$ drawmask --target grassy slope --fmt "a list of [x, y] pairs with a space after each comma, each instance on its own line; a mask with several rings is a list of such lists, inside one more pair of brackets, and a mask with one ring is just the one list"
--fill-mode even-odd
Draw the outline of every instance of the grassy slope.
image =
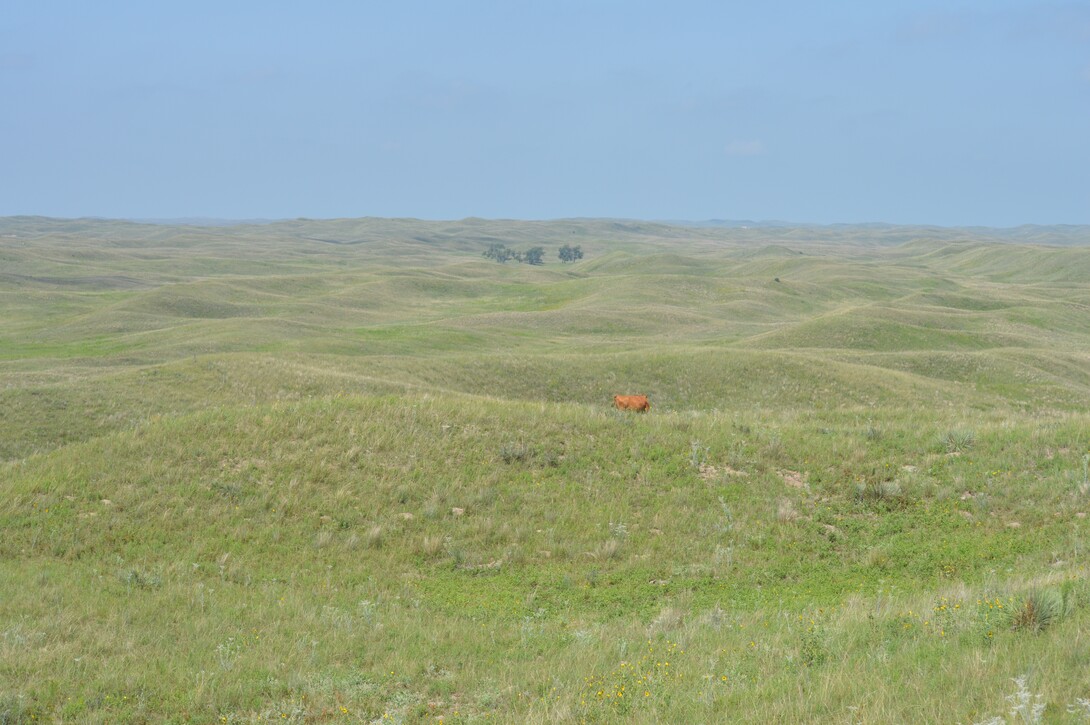
[[[1005, 710], [1010, 678], [1026, 672], [1056, 719], [1087, 692], [1078, 633], [1090, 618], [1083, 561], [1090, 392], [1090, 252], [1084, 247], [1021, 247], [1010, 238], [1041, 240], [1048, 230], [999, 233], [901, 228], [698, 229], [590, 219], [551, 223], [340, 220], [207, 229], [20, 218], [0, 220], [0, 477], [6, 493], [0, 503], [0, 715], [13, 720], [50, 718], [73, 721], [314, 719], [444, 721], [978, 720]], [[588, 259], [541, 269], [486, 263], [478, 253], [495, 240], [511, 245], [582, 243]], [[1041, 587], [1065, 594], [1072, 612], [1038, 634], [1012, 628], [1008, 615]], [[613, 392], [649, 393], [652, 414], [626, 417], [607, 409]], [[1043, 241], [1068, 244], [1082, 232], [1066, 228]]]

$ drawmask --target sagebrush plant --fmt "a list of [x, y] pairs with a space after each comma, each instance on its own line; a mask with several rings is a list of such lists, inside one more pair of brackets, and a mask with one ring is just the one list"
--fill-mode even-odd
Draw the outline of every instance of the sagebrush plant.
[[37, 719], [36, 712], [26, 697], [20, 694], [6, 694], [0, 694], [0, 725], [20, 725], [31, 722]]
[[698, 469], [704, 464], [710, 451], [708, 447], [703, 445], [697, 440], [690, 441], [690, 457], [689, 462], [692, 467]]
[[[1031, 671], [1043, 694], [1026, 702], [1061, 712], [1086, 698], [1084, 660], [1087, 519], [1078, 471], [1090, 425], [1084, 374], [1090, 331], [1071, 315], [1072, 301], [1090, 292], [1087, 250], [961, 242], [979, 232], [930, 230], [911, 244], [882, 229], [788, 230], [734, 230], [579, 222], [298, 221], [211, 230], [26, 218], [0, 221], [0, 644], [0, 717], [20, 722], [274, 721], [385, 722], [971, 722], [999, 710], [1012, 673]], [[486, 265], [480, 254], [494, 238], [516, 248], [581, 242], [589, 254], [576, 266]], [[650, 393], [654, 407], [646, 416], [614, 411], [613, 394]]]
[[500, 449], [499, 454], [501, 459], [506, 463], [525, 462], [531, 457], [532, 453], [530, 448], [522, 444], [504, 444]]
[[1027, 675], [1021, 675], [1011, 680], [1015, 685], [1015, 691], [1005, 698], [1011, 704], [1007, 717], [997, 716], [976, 725], [1001, 725], [1012, 724], [1037, 725], [1043, 721], [1043, 717], [1046, 707], [1042, 695], [1031, 692], [1027, 685], [1028, 679]]
[[1086, 698], [1077, 698], [1071, 703], [1069, 703], [1066, 709], [1068, 713], [1078, 716], [1082, 722], [1090, 722], [1090, 699]]

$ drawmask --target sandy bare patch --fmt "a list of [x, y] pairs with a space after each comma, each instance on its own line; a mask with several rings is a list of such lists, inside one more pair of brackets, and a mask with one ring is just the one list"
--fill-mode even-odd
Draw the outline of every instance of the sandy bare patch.
[[467, 571], [480, 571], [497, 569], [503, 566], [505, 560], [501, 559], [494, 560], [484, 564], [476, 564], [478, 565], [468, 564], [462, 565], [460, 568]]
[[779, 471], [780, 475], [787, 486], [798, 489], [804, 489], [808, 488], [806, 481], [806, 476], [796, 471], [787, 470]]
[[746, 477], [749, 475], [747, 472], [733, 468], [728, 465], [716, 466], [706, 463], [701, 463], [699, 467], [699, 474], [703, 480], [708, 481], [723, 477]]

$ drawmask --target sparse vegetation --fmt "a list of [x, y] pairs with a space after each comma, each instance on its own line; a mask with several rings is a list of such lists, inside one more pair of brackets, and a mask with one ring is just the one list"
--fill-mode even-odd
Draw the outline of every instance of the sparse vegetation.
[[[778, 251], [777, 242], [799, 246], [797, 230], [679, 229], [648, 224], [627, 232], [607, 223], [303, 221], [209, 230], [22, 218], [0, 220], [0, 232], [19, 234], [0, 254], [0, 722], [284, 721], [377, 722], [980, 722], [992, 717], [1078, 718], [1088, 711], [1082, 633], [1090, 623], [1086, 569], [1090, 321], [1079, 311], [1090, 291], [1090, 249], [1031, 247], [937, 230], [833, 229], [803, 255]], [[480, 251], [494, 239], [519, 248], [594, 240], [594, 257], [568, 268], [481, 264]], [[607, 401], [632, 389], [654, 395], [653, 414], [618, 416]]]

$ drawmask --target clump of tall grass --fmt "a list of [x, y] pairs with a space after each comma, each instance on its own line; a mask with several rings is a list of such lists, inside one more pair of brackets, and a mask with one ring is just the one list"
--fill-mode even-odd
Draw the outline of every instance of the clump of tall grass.
[[446, 542], [445, 537], [438, 535], [425, 535], [420, 542], [419, 552], [427, 558], [433, 558], [443, 551]]
[[149, 572], [139, 568], [133, 567], [118, 572], [118, 578], [120, 582], [130, 589], [134, 588], [143, 589], [154, 589], [159, 588], [162, 584], [162, 576], [154, 572]]
[[941, 446], [949, 453], [960, 453], [970, 449], [974, 446], [976, 439], [974, 430], [963, 428], [955, 428], [947, 431], [940, 435], [939, 442]]
[[659, 614], [653, 619], [648, 628], [649, 635], [656, 635], [670, 632], [680, 627], [685, 617], [685, 612], [680, 608], [673, 606], [666, 606], [660, 610]]
[[0, 723], [4, 724], [11, 723], [28, 723], [34, 720], [38, 719], [31, 705], [23, 694], [5, 694], [0, 696]]
[[326, 530], [322, 530], [316, 534], [314, 543], [315, 547], [320, 549], [328, 546], [334, 541], [334, 535], [332, 531]]
[[1013, 629], [1039, 632], [1054, 624], [1066, 615], [1069, 611], [1071, 602], [1065, 600], [1064, 594], [1060, 590], [1053, 588], [1043, 588], [1034, 590], [1027, 594], [1021, 605], [1011, 616], [1011, 625]]
[[528, 461], [532, 453], [528, 447], [522, 444], [505, 444], [500, 447], [499, 456], [504, 462], [508, 464]]
[[781, 437], [777, 434], [772, 434], [767, 441], [764, 447], [764, 452], [767, 457], [774, 460], [782, 458], [785, 455], [786, 447]]
[[873, 480], [857, 484], [855, 489], [856, 499], [861, 503], [875, 505], [889, 509], [898, 508], [907, 504], [910, 499], [898, 481], [893, 480], [879, 481]]
[[594, 559], [616, 559], [620, 554], [622, 544], [622, 540], [617, 538], [609, 538], [602, 542], [590, 556]]
[[1090, 492], [1090, 453], [1082, 455], [1082, 479], [1078, 487], [1079, 493], [1084, 495]]
[[892, 562], [888, 552], [883, 547], [875, 547], [866, 552], [864, 559], [865, 563], [871, 567], [879, 569], [887, 569], [891, 566]]
[[793, 521], [798, 518], [798, 514], [794, 507], [794, 505], [789, 499], [781, 498], [777, 504], [776, 518], [779, 523], [787, 523]]

